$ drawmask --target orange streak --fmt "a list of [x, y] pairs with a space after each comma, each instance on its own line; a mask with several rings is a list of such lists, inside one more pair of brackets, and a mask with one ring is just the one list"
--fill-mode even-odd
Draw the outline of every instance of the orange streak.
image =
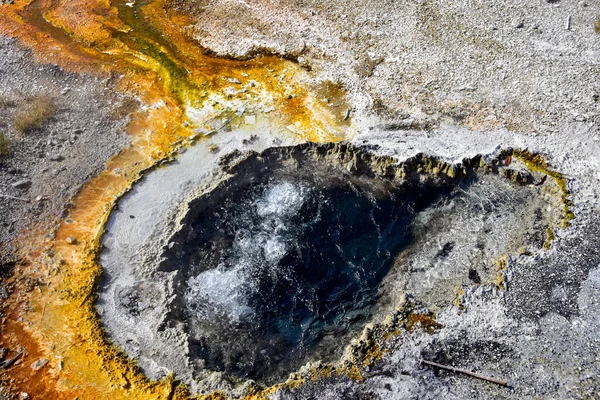
[[[17, 289], [8, 304], [15, 309], [2, 327], [2, 339], [5, 344], [25, 346], [29, 355], [7, 372], [18, 389], [27, 392], [35, 398], [152, 399], [185, 397], [184, 391], [175, 391], [172, 376], [155, 383], [147, 380], [131, 360], [107, 342], [95, 310], [95, 290], [102, 269], [97, 260], [103, 227], [115, 202], [149, 168], [172, 154], [181, 143], [195, 134], [193, 128], [228, 110], [228, 103], [237, 101], [251, 108], [266, 104], [276, 109], [269, 117], [275, 126], [289, 126], [304, 139], [316, 141], [338, 140], [345, 136], [339, 127], [339, 119], [305, 87], [306, 73], [295, 64], [272, 57], [262, 57], [248, 62], [208, 58], [192, 39], [185, 34], [185, 26], [192, 23], [188, 17], [170, 11], [165, 0], [152, 1], [143, 8], [144, 25], [130, 26], [120, 18], [119, 9], [107, 0], [16, 0], [13, 5], [0, 6], [0, 32], [15, 37], [32, 50], [38, 61], [58, 64], [69, 71], [103, 75], [115, 72], [123, 75], [118, 89], [134, 93], [149, 107], [162, 100], [159, 105], [137, 112], [128, 128], [132, 143], [107, 163], [105, 170], [86, 184], [73, 201], [68, 223], [62, 221], [53, 241], [45, 240], [48, 230], [41, 227], [22, 234], [20, 240], [20, 251], [27, 261], [11, 281]], [[239, 94], [223, 95], [223, 90], [232, 84], [225, 78], [236, 78], [244, 82], [255, 80], [257, 86]], [[24, 292], [27, 278], [40, 278], [44, 283], [39, 291]], [[30, 364], [43, 356], [50, 362], [36, 372], [32, 370]], [[141, 35], [148, 26], [159, 31], [164, 40]], [[192, 121], [195, 110], [205, 117]], [[76, 238], [76, 244], [67, 244], [67, 238]], [[186, 128], [183, 122], [192, 123]]]

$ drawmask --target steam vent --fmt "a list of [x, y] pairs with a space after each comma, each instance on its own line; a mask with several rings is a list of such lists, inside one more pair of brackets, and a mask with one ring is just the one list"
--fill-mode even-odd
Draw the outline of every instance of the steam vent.
[[411, 1], [123, 0], [0, 0], [0, 399], [102, 400], [265, 399], [273, 400], [596, 399], [600, 396], [600, 1], [476, 2]]

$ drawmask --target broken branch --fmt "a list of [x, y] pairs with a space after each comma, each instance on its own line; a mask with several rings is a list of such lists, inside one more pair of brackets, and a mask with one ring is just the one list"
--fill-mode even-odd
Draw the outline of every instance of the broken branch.
[[3, 194], [0, 194], [0, 198], [1, 197], [9, 199], [17, 200], [27, 202], [29, 202], [29, 199], [17, 197]]
[[430, 361], [422, 360], [422, 363], [431, 366], [449, 371], [456, 373], [461, 373], [473, 377], [490, 382], [503, 386], [508, 386], [508, 382], [506, 381], [482, 375], [466, 370], [447, 366]]

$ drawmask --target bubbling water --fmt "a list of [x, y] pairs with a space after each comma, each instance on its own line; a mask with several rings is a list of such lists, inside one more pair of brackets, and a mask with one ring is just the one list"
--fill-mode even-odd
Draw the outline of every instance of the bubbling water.
[[379, 285], [393, 263], [393, 258], [410, 239], [410, 222], [414, 214], [410, 202], [402, 201], [390, 192], [381, 191], [376, 194], [366, 188], [333, 178], [325, 185], [323, 179], [315, 177], [279, 176], [240, 187], [230, 192], [218, 201], [219, 206], [205, 208], [189, 222], [187, 240], [181, 244], [176, 259], [177, 268], [184, 274], [183, 317], [189, 327], [191, 352], [204, 368], [223, 371], [230, 375], [267, 381], [279, 379], [311, 359], [330, 359], [338, 356], [342, 348], [337, 345], [340, 337], [357, 331], [372, 314], [371, 307], [376, 299]]
[[[539, 179], [514, 160], [510, 169], [497, 159], [485, 164], [479, 155], [455, 166], [421, 154], [401, 162], [346, 144], [307, 145], [269, 148], [260, 153], [232, 151], [220, 159], [216, 185], [209, 180], [196, 187], [195, 191], [160, 229], [151, 231], [154, 242], [147, 246], [133, 232], [129, 216], [148, 204], [145, 190], [135, 191], [113, 218], [120, 223], [111, 226], [103, 256], [107, 282], [97, 306], [110, 335], [156, 380], [171, 369], [196, 391], [244, 389], [247, 377], [261, 384], [277, 384], [309, 361], [350, 362], [360, 368], [368, 349], [359, 345], [342, 357], [342, 352], [362, 331], [367, 322], [375, 325], [373, 332], [401, 329], [401, 318], [391, 326], [378, 324], [397, 311], [407, 292], [434, 311], [447, 307], [456, 299], [456, 288], [481, 283], [487, 292], [498, 275], [497, 260], [505, 254], [515, 254], [526, 242], [541, 247], [546, 239], [543, 233], [562, 219], [561, 188], [529, 184]], [[131, 264], [123, 269], [123, 259]]]
[[256, 315], [249, 303], [249, 294], [258, 291], [257, 281], [251, 278], [266, 267], [270, 273], [275, 274], [278, 264], [288, 252], [294, 240], [294, 233], [291, 224], [293, 218], [300, 210], [307, 191], [302, 187], [295, 186], [288, 182], [282, 182], [271, 187], [253, 204], [244, 204], [250, 214], [248, 220], [249, 224], [236, 227], [234, 239], [225, 261], [213, 269], [209, 269], [189, 278], [185, 298], [188, 311], [197, 318], [210, 318], [217, 314], [233, 323], [250, 322]]

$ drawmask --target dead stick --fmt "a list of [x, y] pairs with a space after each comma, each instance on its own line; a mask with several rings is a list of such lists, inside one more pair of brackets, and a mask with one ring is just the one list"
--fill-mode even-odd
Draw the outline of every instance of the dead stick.
[[58, 348], [58, 349], [53, 350], [56, 352], [62, 351], [67, 349], [73, 346], [77, 345], [86, 341], [88, 339], [84, 338], [81, 338], [81, 339]]
[[428, 365], [456, 373], [460, 373], [493, 383], [503, 386], [508, 386], [508, 382], [503, 380], [498, 379], [484, 376], [470, 371], [456, 368], [439, 364], [431, 361], [422, 360], [422, 363]]
[[0, 194], [0, 198], [1, 197], [9, 199], [18, 200], [26, 202], [29, 202], [29, 199], [17, 197], [3, 194]]

